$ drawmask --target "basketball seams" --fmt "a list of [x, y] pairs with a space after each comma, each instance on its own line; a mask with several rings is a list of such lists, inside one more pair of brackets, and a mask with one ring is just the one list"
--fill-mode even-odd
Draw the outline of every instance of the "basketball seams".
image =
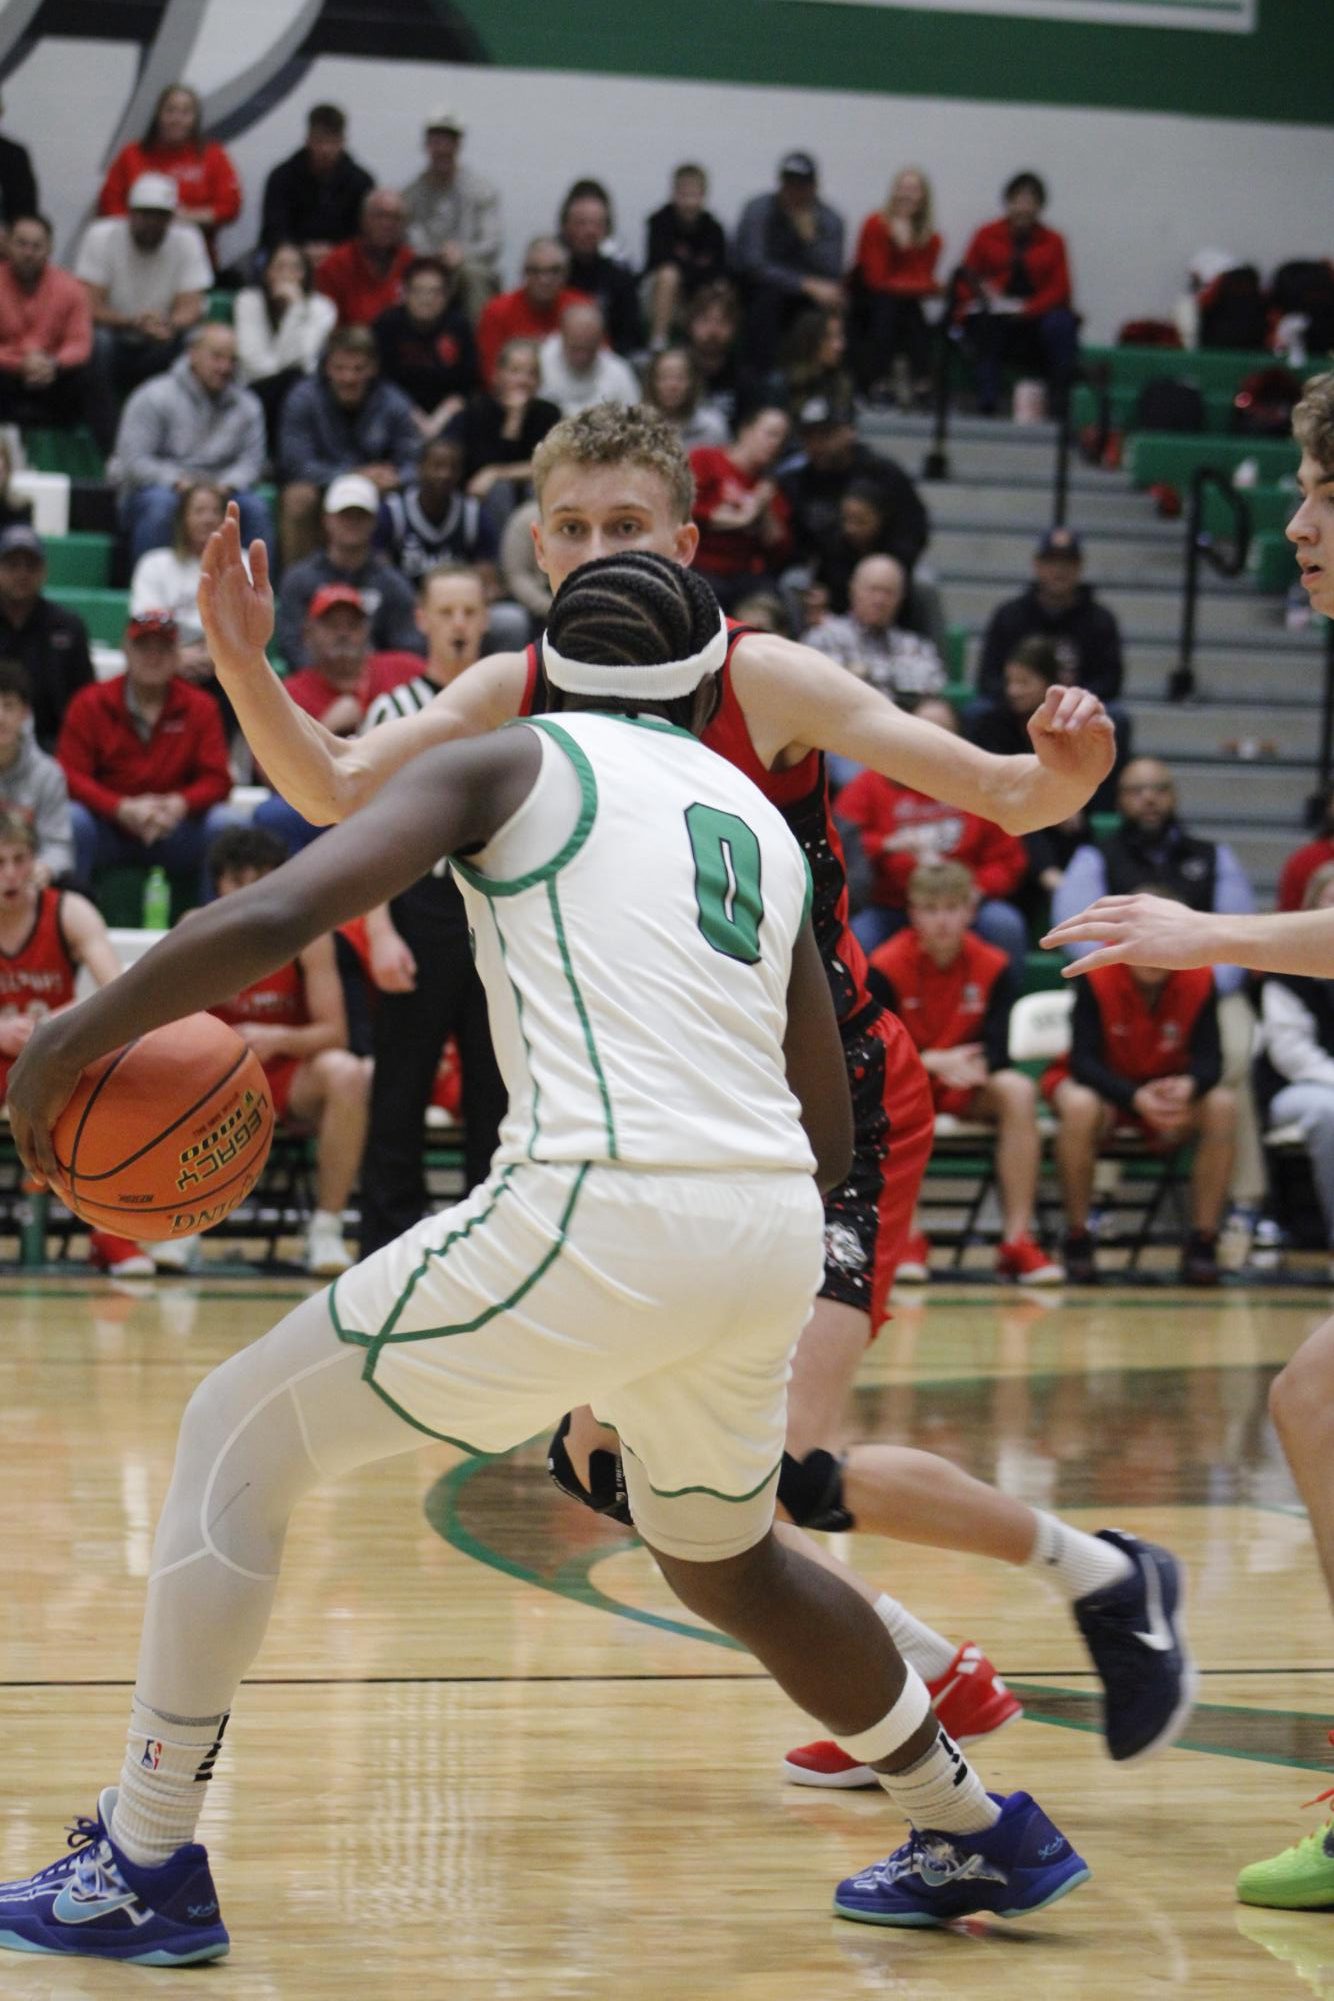
[[[108, 1202], [78, 1197], [85, 1208], [96, 1209], [100, 1214], [94, 1226], [101, 1228], [112, 1219], [121, 1224], [131, 1224], [137, 1219], [185, 1211], [193, 1207], [205, 1207], [241, 1186], [235, 1201], [241, 1201], [258, 1182], [267, 1160], [267, 1148], [264, 1157], [254, 1169], [252, 1179], [246, 1184], [245, 1176], [251, 1173], [252, 1162], [239, 1173], [222, 1182], [212, 1182], [207, 1185], [207, 1201], [202, 1193], [193, 1202], [185, 1196], [169, 1203], [148, 1206], [138, 1205], [114, 1209]], [[79, 1213], [84, 1221], [94, 1221], [80, 1209]]]
[[[244, 1045], [240, 1054], [222, 1076], [216, 1079], [196, 1101], [152, 1138], [128, 1156], [95, 1174], [82, 1174], [71, 1164], [70, 1173], [86, 1186], [105, 1181], [131, 1167], [197, 1114], [210, 1097], [224, 1089], [253, 1052]], [[129, 1043], [98, 1082], [80, 1119], [73, 1152], [77, 1154], [78, 1143], [86, 1120], [98, 1093], [120, 1062], [136, 1044]]]
[[57, 1164], [65, 1167], [70, 1178], [71, 1191], [77, 1173], [76, 1162], [80, 1143], [86, 1123], [100, 1094], [110, 1077], [135, 1047], [141, 1038], [135, 1037], [117, 1052], [93, 1087], [78, 1120], [68, 1163], [61, 1163], [56, 1153]]

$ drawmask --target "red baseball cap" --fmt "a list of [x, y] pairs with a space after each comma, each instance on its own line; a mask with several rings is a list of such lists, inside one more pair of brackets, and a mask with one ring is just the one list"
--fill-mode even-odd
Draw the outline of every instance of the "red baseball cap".
[[174, 615], [169, 609], [148, 609], [132, 615], [126, 626], [125, 635], [130, 640], [152, 635], [173, 639], [178, 636], [178, 626]]
[[367, 615], [361, 594], [352, 586], [344, 583], [330, 583], [319, 588], [311, 599], [307, 613], [308, 618], [318, 619], [337, 606], [350, 606], [363, 616]]

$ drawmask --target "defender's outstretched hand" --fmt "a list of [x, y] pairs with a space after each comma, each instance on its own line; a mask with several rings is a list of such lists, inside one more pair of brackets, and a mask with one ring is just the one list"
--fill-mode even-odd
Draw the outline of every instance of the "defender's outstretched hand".
[[229, 501], [223, 525], [211, 535], [202, 558], [198, 606], [213, 665], [224, 681], [229, 673], [241, 675], [267, 665], [264, 654], [274, 631], [274, 606], [266, 546], [259, 540], [252, 542], [247, 556], [241, 545], [239, 508]]
[[1027, 725], [1032, 748], [1044, 768], [1059, 778], [1084, 784], [1088, 797], [1111, 771], [1115, 755], [1115, 730], [1102, 702], [1096, 696], [1076, 687], [1052, 686]]
[[1196, 911], [1162, 895], [1138, 894], [1106, 896], [1052, 928], [1040, 941], [1044, 949], [1059, 950], [1075, 944], [1091, 942], [1098, 947], [1062, 968], [1067, 979], [1113, 963], [1127, 963], [1169, 970], [1182, 970], [1212, 965], [1223, 955], [1215, 948], [1212, 913]]

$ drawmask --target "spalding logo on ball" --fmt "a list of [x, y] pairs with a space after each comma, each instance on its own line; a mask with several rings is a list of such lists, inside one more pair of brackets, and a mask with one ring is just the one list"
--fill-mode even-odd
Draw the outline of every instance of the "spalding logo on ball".
[[259, 1059], [232, 1027], [202, 1012], [158, 1028], [87, 1066], [52, 1132], [58, 1171], [57, 1194], [88, 1225], [145, 1241], [162, 1241], [207, 1230], [233, 1211], [254, 1188], [270, 1151], [275, 1121], [270, 1093]]

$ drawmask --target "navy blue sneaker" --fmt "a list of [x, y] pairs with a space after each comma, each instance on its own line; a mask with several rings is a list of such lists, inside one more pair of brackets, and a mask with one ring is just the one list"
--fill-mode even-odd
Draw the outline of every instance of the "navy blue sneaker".
[[999, 1821], [983, 1833], [966, 1835], [914, 1829], [907, 1841], [884, 1861], [838, 1885], [833, 1904], [835, 1915], [861, 1922], [898, 1927], [936, 1926], [974, 1915], [989, 1914], [1007, 1918], [1028, 1914], [1060, 1899], [1088, 1880], [1091, 1873], [1085, 1862], [1027, 1793], [1018, 1792], [1006, 1797], [991, 1795], [1002, 1811]]
[[1161, 1547], [1113, 1530], [1101, 1530], [1097, 1536], [1128, 1555], [1133, 1571], [1123, 1581], [1077, 1600], [1072, 1610], [1104, 1688], [1104, 1733], [1108, 1754], [1119, 1763], [1152, 1755], [1173, 1743], [1186, 1725], [1195, 1701], [1197, 1676], [1180, 1616], [1185, 1594], [1184, 1570], [1177, 1559]]
[[166, 1863], [152, 1868], [135, 1864], [117, 1847], [109, 1832], [117, 1789], [107, 1788], [99, 1798], [97, 1819], [79, 1818], [71, 1827], [67, 1843], [71, 1852], [29, 1879], [0, 1884], [0, 1948], [26, 1952], [81, 1955], [155, 1966], [176, 1966], [223, 1957], [229, 1950], [229, 1936], [222, 1922], [205, 1849], [196, 1843], [183, 1846]]

